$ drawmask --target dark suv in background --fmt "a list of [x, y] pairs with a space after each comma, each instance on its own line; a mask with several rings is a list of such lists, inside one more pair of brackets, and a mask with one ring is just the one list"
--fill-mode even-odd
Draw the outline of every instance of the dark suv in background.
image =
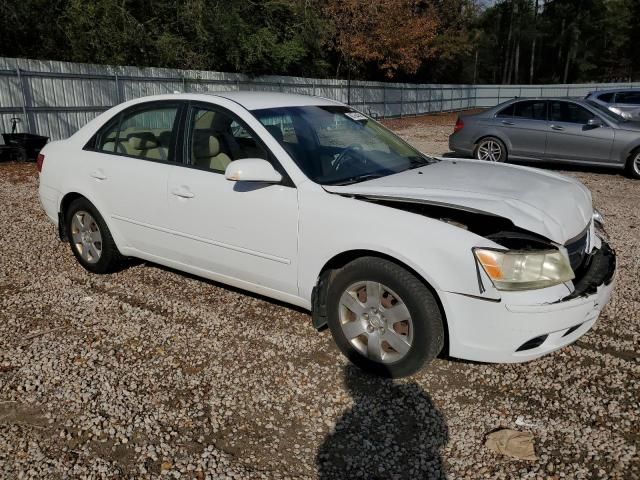
[[635, 89], [613, 90], [603, 90], [591, 92], [587, 95], [586, 99], [596, 102], [628, 120], [640, 121], [640, 88]]

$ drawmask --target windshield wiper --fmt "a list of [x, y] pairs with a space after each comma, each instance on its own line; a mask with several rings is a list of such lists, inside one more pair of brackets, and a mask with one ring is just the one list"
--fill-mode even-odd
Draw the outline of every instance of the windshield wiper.
[[413, 169], [428, 165], [429, 165], [434, 162], [427, 160], [426, 158], [415, 156], [408, 157], [408, 158], [410, 162], [410, 167], [409, 165], [408, 169]]
[[389, 174], [375, 173], [371, 173], [369, 174], [365, 174], [351, 177], [334, 182], [330, 183], [331, 185], [340, 186], [350, 185], [364, 181], [383, 177]]

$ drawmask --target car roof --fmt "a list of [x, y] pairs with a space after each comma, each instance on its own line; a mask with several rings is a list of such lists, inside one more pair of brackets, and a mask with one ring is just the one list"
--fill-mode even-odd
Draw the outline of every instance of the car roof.
[[212, 95], [222, 97], [238, 103], [249, 110], [253, 110], [269, 108], [318, 105], [342, 105], [341, 103], [333, 100], [322, 97], [308, 95], [287, 93], [258, 91], [226, 91], [224, 92], [210, 92], [204, 95]]
[[506, 102], [529, 101], [546, 101], [544, 100], [551, 101], [584, 101], [584, 98], [578, 97], [516, 97]]
[[640, 87], [632, 88], [626, 87], [628, 88], [615, 88], [596, 90], [590, 92], [589, 95], [597, 95], [609, 93], [619, 93], [636, 92], [640, 92]]
[[208, 102], [212, 100], [212, 97], [220, 97], [234, 102], [242, 106], [248, 110], [256, 110], [269, 108], [303, 106], [320, 105], [326, 106], [331, 105], [338, 105], [342, 106], [343, 104], [334, 100], [316, 96], [298, 94], [262, 91], [212, 91], [200, 93], [183, 93], [177, 92], [173, 94], [164, 94], [138, 98], [129, 103], [134, 104], [150, 101], [163, 100], [187, 100]]
[[506, 107], [518, 102], [529, 101], [569, 101], [581, 104], [589, 104], [584, 98], [574, 97], [516, 97], [505, 101], [499, 104], [489, 108], [486, 112], [490, 112], [496, 110]]

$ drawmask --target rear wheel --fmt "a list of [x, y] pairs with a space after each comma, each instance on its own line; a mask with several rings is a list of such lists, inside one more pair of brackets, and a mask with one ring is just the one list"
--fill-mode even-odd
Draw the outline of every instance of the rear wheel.
[[122, 264], [122, 258], [102, 217], [94, 206], [86, 198], [78, 198], [72, 202], [67, 210], [65, 218], [66, 233], [73, 253], [77, 260], [84, 268], [93, 273], [109, 273], [117, 270]]
[[430, 361], [442, 350], [444, 339], [442, 316], [437, 302], [430, 290], [409, 271], [390, 261], [373, 257], [363, 257], [352, 262], [335, 273], [328, 288], [327, 302], [329, 327], [336, 343], [345, 356], [364, 370], [386, 377], [401, 377], [413, 374]]
[[497, 138], [493, 137], [487, 137], [480, 140], [477, 144], [474, 153], [474, 157], [479, 160], [495, 162], [505, 162], [507, 159], [507, 149], [503, 142]]
[[640, 179], [640, 148], [633, 151], [627, 162], [626, 168], [628, 175], [632, 178], [636, 179]]

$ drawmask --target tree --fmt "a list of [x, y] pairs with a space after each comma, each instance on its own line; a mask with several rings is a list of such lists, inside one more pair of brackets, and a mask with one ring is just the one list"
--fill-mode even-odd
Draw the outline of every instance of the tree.
[[278, 74], [323, 77], [331, 74], [372, 80], [393, 79], [410, 82], [479, 83], [621, 81], [640, 80], [640, 32], [636, 19], [640, 18], [640, 0], [497, 0], [484, 8], [485, 0], [32, 0], [4, 0], [0, 2], [0, 56], [125, 65], [150, 66], [240, 72], [251, 75]]
[[410, 0], [371, 0], [365, 3], [358, 0], [328, 0], [324, 12], [334, 26], [335, 34], [333, 45], [340, 55], [339, 62], [346, 61], [349, 69], [354, 64], [373, 63], [388, 78], [395, 78], [399, 72], [414, 74], [423, 62], [434, 54], [433, 43], [439, 22], [434, 11], [427, 3]]

